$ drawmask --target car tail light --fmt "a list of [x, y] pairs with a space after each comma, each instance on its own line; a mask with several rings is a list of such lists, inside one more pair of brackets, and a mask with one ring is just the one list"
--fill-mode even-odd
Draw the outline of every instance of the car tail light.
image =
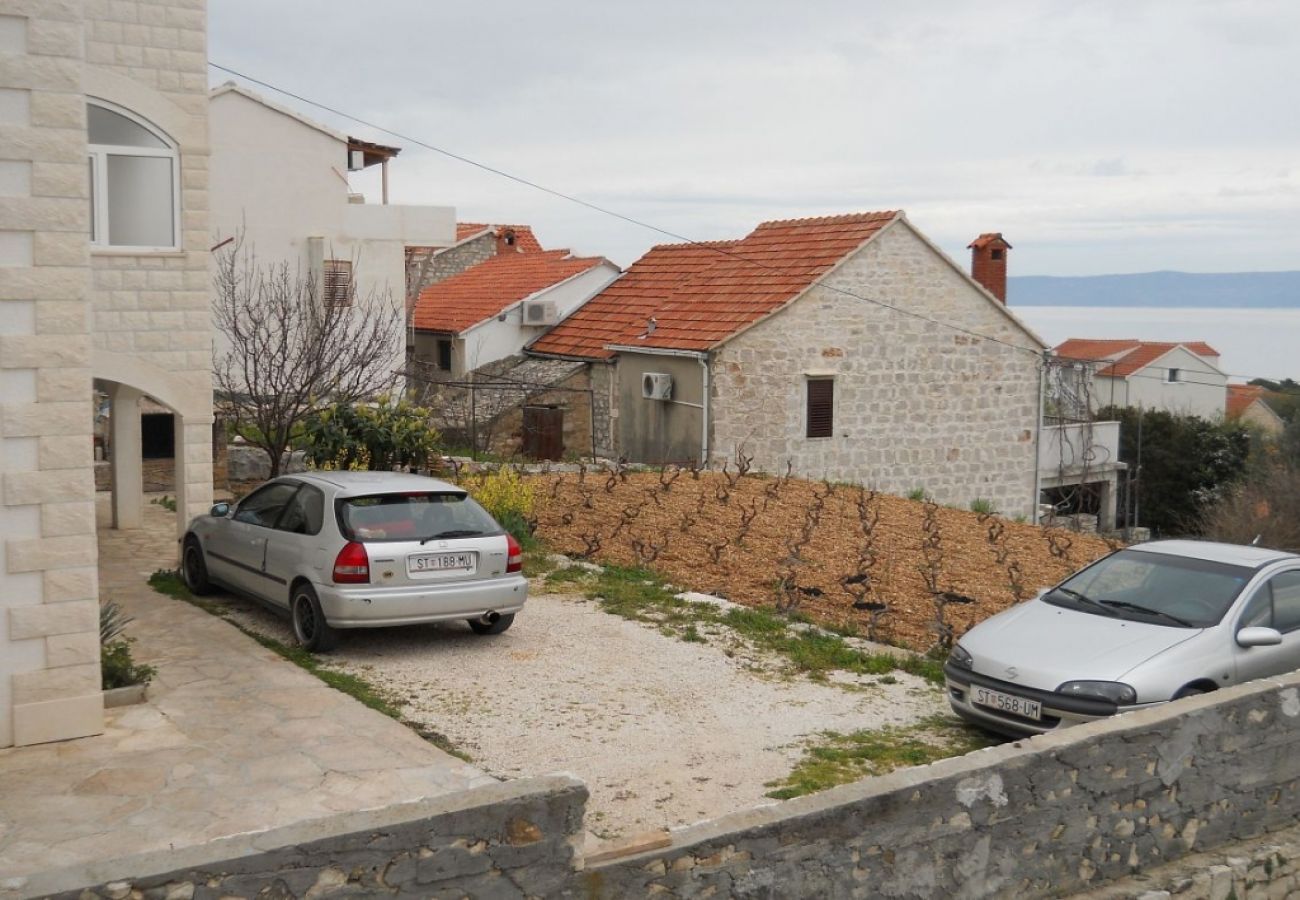
[[507, 534], [508, 546], [508, 557], [506, 573], [522, 572], [523, 560], [522, 550], [520, 545], [513, 535]]
[[368, 558], [364, 545], [357, 542], [349, 542], [342, 549], [336, 557], [333, 570], [333, 582], [341, 584], [365, 584], [370, 582], [370, 576]]

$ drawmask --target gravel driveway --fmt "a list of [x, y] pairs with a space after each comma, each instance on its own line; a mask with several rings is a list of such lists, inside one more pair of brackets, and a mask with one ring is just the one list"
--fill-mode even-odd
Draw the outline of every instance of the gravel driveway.
[[[598, 838], [611, 839], [683, 824], [768, 802], [765, 784], [788, 774], [801, 755], [803, 739], [828, 730], [843, 732], [906, 724], [948, 710], [940, 689], [899, 671], [890, 678], [846, 676], [835, 685], [777, 674], [780, 662], [730, 651], [724, 635], [704, 631], [705, 644], [666, 636], [653, 626], [610, 615], [582, 597], [542, 593], [531, 597], [511, 630], [496, 637], [475, 636], [462, 624], [350, 632], [328, 659], [331, 666], [357, 675], [405, 700], [405, 715], [446, 735], [477, 766], [503, 779], [569, 771], [585, 781], [592, 792], [585, 826]], [[228, 597], [236, 622], [289, 643], [293, 636], [284, 621], [250, 603]]]

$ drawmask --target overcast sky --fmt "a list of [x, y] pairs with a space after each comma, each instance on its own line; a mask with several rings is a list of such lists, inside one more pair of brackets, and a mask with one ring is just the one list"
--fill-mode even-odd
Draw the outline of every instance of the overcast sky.
[[[1014, 246], [1011, 273], [1069, 275], [1159, 270], [1216, 271], [1300, 269], [1300, 4], [1292, 0], [957, 2], [707, 2], [443, 2], [439, 0], [209, 0], [211, 60], [395, 130], [696, 240], [742, 236], [761, 220], [902, 207], [916, 225], [964, 264], [969, 240], [982, 231], [1001, 231]], [[405, 146], [392, 168], [392, 201], [455, 206], [461, 221], [530, 222], [547, 247], [568, 247], [626, 265], [664, 236], [554, 198], [256, 88], [269, 97], [361, 137]]]

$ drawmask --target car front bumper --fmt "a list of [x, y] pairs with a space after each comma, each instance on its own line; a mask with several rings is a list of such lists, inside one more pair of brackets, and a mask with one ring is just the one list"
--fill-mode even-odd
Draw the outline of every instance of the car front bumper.
[[510, 576], [475, 582], [433, 586], [421, 585], [398, 587], [384, 587], [377, 585], [314, 585], [327, 622], [334, 628], [384, 627], [463, 619], [477, 619], [490, 612], [506, 615], [517, 613], [523, 607], [527, 594], [527, 580], [521, 575]]
[[[1022, 737], [1045, 733], [1061, 728], [1109, 717], [1147, 704], [1124, 707], [1101, 700], [1066, 696], [1055, 692], [1035, 689], [985, 676], [956, 666], [949, 662], [944, 667], [947, 696], [952, 710], [962, 718], [983, 728], [1013, 737]], [[1037, 701], [1041, 704], [1041, 718], [1036, 720], [971, 702], [971, 685], [978, 685], [1010, 695]]]

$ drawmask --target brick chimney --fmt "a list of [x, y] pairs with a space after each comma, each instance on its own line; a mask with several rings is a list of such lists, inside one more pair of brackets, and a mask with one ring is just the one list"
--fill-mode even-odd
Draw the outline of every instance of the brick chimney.
[[972, 252], [971, 277], [1003, 303], [1006, 304], [1007, 266], [1007, 253], [1012, 247], [1004, 238], [1001, 233], [985, 233], [976, 238], [968, 247]]

